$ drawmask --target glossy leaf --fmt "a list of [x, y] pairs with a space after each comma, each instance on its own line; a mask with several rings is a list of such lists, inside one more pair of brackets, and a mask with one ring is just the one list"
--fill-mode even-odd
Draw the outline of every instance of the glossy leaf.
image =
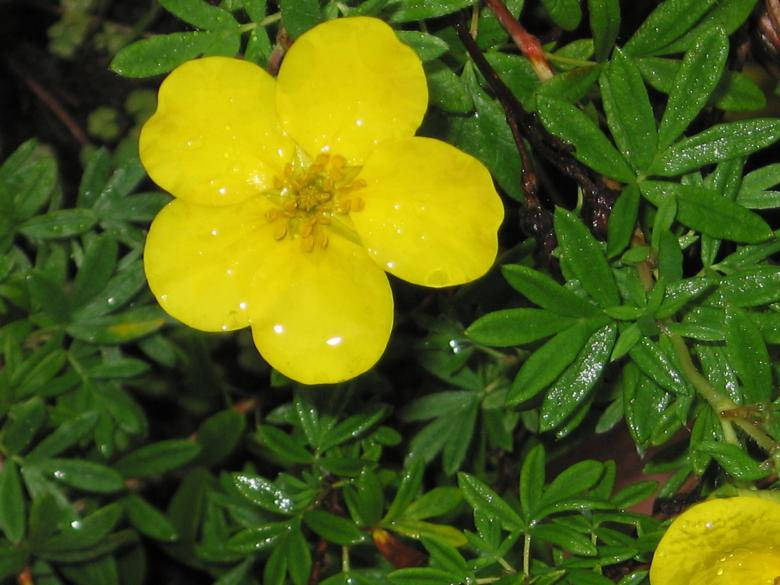
[[394, 10], [391, 12], [390, 21], [396, 23], [415, 21], [438, 17], [455, 12], [471, 4], [471, 0], [399, 0], [393, 3]]
[[160, 4], [168, 11], [180, 19], [204, 30], [219, 30], [237, 28], [238, 24], [229, 12], [215, 6], [209, 4], [203, 0], [160, 0]]
[[593, 120], [575, 106], [561, 100], [540, 96], [537, 101], [538, 107], [538, 113], [545, 127], [553, 134], [574, 147], [576, 158], [597, 172], [623, 182], [632, 182], [635, 178], [634, 174], [622, 156], [609, 141]]
[[303, 520], [307, 527], [320, 536], [328, 541], [338, 545], [347, 546], [356, 544], [364, 540], [365, 534], [359, 530], [353, 522], [343, 517], [332, 514], [323, 510], [315, 509], [304, 512]]
[[545, 396], [539, 416], [540, 430], [547, 431], [555, 428], [562, 424], [589, 395], [600, 377], [607, 362], [616, 338], [617, 328], [614, 324], [608, 324], [597, 331], [590, 337], [577, 359], [561, 376]]
[[722, 75], [729, 49], [729, 44], [725, 33], [721, 28], [717, 27], [705, 32], [685, 55], [675, 77], [666, 107], [658, 131], [658, 149], [665, 149], [679, 137], [704, 106], [717, 85]]
[[545, 479], [545, 469], [546, 459], [544, 447], [541, 443], [533, 447], [524, 458], [520, 473], [519, 492], [521, 508], [526, 521], [531, 519], [533, 510], [538, 506], [543, 494]]
[[711, 455], [726, 472], [737, 480], [746, 481], [756, 481], [765, 477], [770, 473], [768, 469], [764, 469], [741, 448], [734, 444], [709, 441], [703, 441], [696, 446], [699, 450]]
[[625, 45], [624, 49], [627, 54], [633, 56], [645, 56], [659, 53], [663, 48], [679, 38], [691, 28], [707, 11], [717, 0], [667, 0], [662, 3], [647, 17], [639, 28]]
[[118, 472], [106, 466], [86, 460], [52, 458], [35, 462], [35, 467], [52, 476], [61, 483], [87, 492], [104, 493], [111, 493], [122, 490], [124, 486], [122, 478]]
[[475, 342], [486, 345], [504, 347], [524, 344], [550, 336], [568, 327], [573, 323], [573, 319], [540, 309], [524, 308], [495, 311], [483, 316], [469, 326], [466, 331], [467, 335]]
[[558, 377], [575, 359], [587, 342], [589, 337], [594, 330], [600, 326], [598, 322], [580, 322], [561, 332], [544, 344], [529, 357], [518, 372], [507, 395], [507, 404], [519, 404], [532, 398]]
[[664, 176], [676, 176], [719, 161], [747, 155], [769, 146], [780, 139], [780, 120], [773, 118], [757, 118], [715, 125], [695, 135], [677, 142], [659, 154], [649, 169], [649, 173]]
[[567, 264], [576, 276], [585, 290], [602, 306], [611, 306], [619, 303], [619, 297], [616, 285], [602, 248], [580, 220], [572, 213], [559, 207], [555, 213], [555, 229], [562, 255]]
[[200, 444], [187, 440], [169, 439], [145, 445], [124, 456], [114, 463], [114, 468], [126, 478], [140, 478], [161, 475], [169, 471], [182, 467], [196, 458], [200, 452]]
[[486, 484], [474, 476], [461, 471], [458, 475], [458, 484], [463, 493], [464, 497], [474, 510], [488, 514], [498, 519], [502, 526], [510, 531], [521, 530], [525, 527], [525, 523], [515, 510]]
[[602, 73], [600, 79], [601, 96], [609, 128], [614, 139], [621, 152], [636, 170], [644, 170], [649, 166], [656, 152], [657, 140], [655, 120], [653, 112], [645, 86], [638, 68], [620, 49], [616, 49], [612, 59]]
[[729, 359], [742, 383], [742, 391], [747, 403], [759, 403], [770, 402], [772, 398], [772, 377], [770, 357], [761, 332], [758, 326], [745, 311], [736, 308], [726, 307], [725, 324], [726, 348]]
[[313, 462], [313, 455], [300, 444], [297, 439], [291, 436], [277, 428], [269, 425], [260, 425], [257, 431], [257, 438], [284, 462], [307, 464]]
[[526, 266], [518, 264], [504, 264], [501, 269], [505, 278], [511, 286], [535, 304], [543, 308], [558, 314], [574, 317], [589, 316], [596, 312], [596, 307], [559, 284], [549, 276], [543, 273]]
[[22, 489], [21, 479], [16, 462], [12, 459], [7, 459], [0, 473], [0, 529], [8, 540], [16, 544], [25, 536], [26, 504]]
[[716, 238], [751, 243], [760, 242], [772, 237], [772, 231], [761, 217], [713, 190], [701, 187], [676, 183], [656, 181], [643, 181], [640, 186], [643, 195], [655, 205], [660, 206], [668, 199], [675, 198], [677, 203], [677, 221], [691, 228]]
[[588, 0], [588, 10], [590, 18], [590, 26], [593, 37], [595, 57], [597, 61], [602, 61], [608, 58], [610, 52], [619, 32], [621, 16], [620, 11], [620, 5], [618, 0]]
[[578, 0], [542, 0], [542, 3], [553, 22], [565, 30], [572, 30], [576, 29], [580, 22], [582, 15], [580, 4]]
[[63, 238], [81, 234], [95, 225], [98, 217], [89, 209], [64, 209], [49, 212], [43, 215], [37, 215], [19, 225], [19, 231], [28, 238], [47, 239]]
[[318, 0], [280, 0], [279, 5], [284, 25], [294, 39], [296, 38], [323, 20]]
[[121, 501], [130, 524], [143, 534], [155, 540], [166, 542], [170, 542], [175, 541], [178, 537], [177, 531], [167, 518], [154, 506], [137, 494], [131, 494]]

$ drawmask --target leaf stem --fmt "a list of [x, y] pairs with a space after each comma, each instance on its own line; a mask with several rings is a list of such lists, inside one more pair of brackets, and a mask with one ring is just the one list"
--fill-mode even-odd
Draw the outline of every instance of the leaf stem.
[[[737, 404], [727, 397], [718, 392], [700, 372], [693, 363], [688, 347], [682, 338], [678, 335], [665, 331], [673, 346], [683, 373], [696, 390], [711, 406], [722, 420], [722, 411], [736, 408]], [[779, 447], [775, 441], [753, 423], [744, 419], [736, 418], [732, 421], [750, 437], [764, 450], [771, 455]]]
[[527, 531], [524, 536], [523, 555], [523, 573], [527, 578], [530, 574], [530, 556], [531, 536]]

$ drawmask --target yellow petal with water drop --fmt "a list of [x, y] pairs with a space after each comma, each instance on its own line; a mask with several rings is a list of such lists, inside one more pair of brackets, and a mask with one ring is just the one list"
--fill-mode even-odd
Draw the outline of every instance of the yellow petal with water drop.
[[363, 248], [331, 232], [326, 249], [316, 245], [309, 253], [302, 249], [302, 238], [287, 238], [275, 244], [274, 252], [263, 257], [252, 289], [252, 305], [251, 324], [254, 341], [262, 356], [275, 368], [287, 376], [305, 384], [335, 383], [354, 377], [371, 368], [381, 356], [389, 339], [393, 320], [393, 300], [387, 277], [370, 259]]
[[172, 201], [154, 219], [147, 238], [144, 253], [144, 267], [150, 288], [165, 311], [189, 326], [206, 331], [227, 331], [248, 326], [252, 298], [250, 288], [257, 269], [259, 259], [278, 245], [273, 236], [274, 227], [264, 216], [271, 206], [262, 196], [235, 206], [214, 208], [196, 205], [179, 200]]
[[412, 49], [399, 41], [391, 27], [376, 18], [355, 17], [332, 20], [314, 27], [296, 40], [286, 55], [279, 72], [277, 86], [277, 107], [282, 124], [292, 138], [312, 156], [324, 150], [343, 156], [352, 164], [359, 164], [375, 144], [387, 139], [412, 136], [421, 123], [428, 101], [427, 85], [421, 62]]
[[379, 266], [404, 280], [425, 286], [440, 287], [461, 284], [482, 276], [494, 262], [497, 251], [497, 231], [503, 219], [503, 206], [487, 169], [476, 159], [443, 142], [428, 138], [415, 137], [386, 143], [377, 147], [367, 159], [359, 176], [367, 185], [357, 193], [364, 202], [363, 210], [351, 214], [353, 224], [369, 253]]
[[216, 206], [235, 204], [272, 187], [274, 175], [280, 172], [294, 154], [294, 144], [281, 132], [275, 109], [275, 80], [258, 66], [247, 61], [222, 57], [208, 57], [187, 62], [177, 68], [163, 81], [159, 93], [157, 110], [142, 128], [139, 147], [140, 157], [149, 175], [157, 184], [177, 197], [194, 203]]
[[674, 520], [660, 542], [654, 555], [650, 573], [650, 585], [776, 585], [780, 580], [780, 502], [757, 497], [742, 496], [710, 500], [693, 506]]

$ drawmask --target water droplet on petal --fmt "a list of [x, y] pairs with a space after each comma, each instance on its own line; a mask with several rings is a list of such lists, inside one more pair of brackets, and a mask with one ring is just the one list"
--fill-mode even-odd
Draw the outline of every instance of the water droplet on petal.
[[325, 343], [330, 346], [333, 347], [339, 346], [342, 342], [343, 340], [341, 336], [335, 336], [328, 339], [327, 339]]

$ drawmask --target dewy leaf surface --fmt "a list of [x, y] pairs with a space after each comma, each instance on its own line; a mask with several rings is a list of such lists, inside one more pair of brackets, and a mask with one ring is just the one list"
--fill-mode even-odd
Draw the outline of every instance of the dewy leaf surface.
[[689, 30], [717, 0], [665, 0], [646, 19], [624, 47], [625, 52], [631, 56], [646, 56], [656, 54], [664, 47]]
[[648, 95], [638, 68], [620, 49], [616, 49], [613, 57], [602, 74], [600, 80], [601, 93], [605, 112], [611, 133], [621, 151], [635, 169], [642, 170], [649, 166], [655, 154], [657, 141], [655, 119]]
[[664, 114], [658, 132], [658, 147], [663, 150], [678, 138], [704, 106], [720, 80], [729, 50], [729, 43], [725, 33], [719, 26], [705, 32], [685, 55], [675, 77]]

